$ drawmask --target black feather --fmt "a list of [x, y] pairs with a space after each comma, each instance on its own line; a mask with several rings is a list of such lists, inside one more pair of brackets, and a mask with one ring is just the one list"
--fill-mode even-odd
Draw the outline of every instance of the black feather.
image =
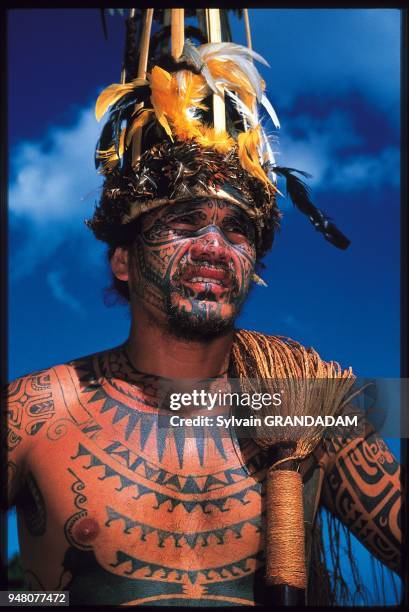
[[123, 98], [122, 103], [116, 106], [111, 113], [111, 117], [113, 118], [113, 126], [114, 130], [113, 137], [113, 144], [115, 147], [115, 151], [119, 157], [119, 145], [122, 125], [124, 120], [128, 126], [130, 118], [136, 102], [134, 97], [130, 97], [130, 99], [126, 101]]
[[98, 171], [103, 159], [99, 156], [98, 151], [103, 151], [108, 149], [113, 145], [114, 135], [113, 118], [111, 117], [105, 124], [101, 132], [101, 134], [96, 146], [95, 155], [95, 166]]
[[317, 231], [321, 232], [326, 240], [338, 248], [345, 250], [350, 244], [349, 240], [324, 213], [311, 202], [309, 189], [305, 182], [295, 175], [294, 173], [300, 174], [306, 178], [311, 177], [308, 173], [296, 169], [278, 166], [273, 166], [272, 169], [274, 173], [285, 178], [287, 192], [293, 203], [303, 214], [307, 215]]
[[[106, 150], [113, 146], [119, 156], [119, 144], [122, 124], [125, 120], [129, 126], [131, 115], [135, 105], [141, 102], [146, 102], [150, 93], [150, 89], [147, 84], [146, 86], [141, 86], [131, 91], [120, 99], [112, 106], [109, 119], [103, 129], [97, 145], [97, 150]], [[101, 159], [96, 151], [95, 158], [96, 169], [101, 165]]]
[[108, 40], [107, 26], [106, 24], [105, 13], [105, 9], [99, 9], [100, 11], [100, 15], [102, 23], [103, 31], [105, 40]]
[[131, 105], [136, 104], [142, 102], [147, 102], [149, 98], [151, 91], [149, 85], [142, 85], [132, 90], [128, 93], [120, 98], [111, 108], [111, 114], [116, 112], [123, 111]]

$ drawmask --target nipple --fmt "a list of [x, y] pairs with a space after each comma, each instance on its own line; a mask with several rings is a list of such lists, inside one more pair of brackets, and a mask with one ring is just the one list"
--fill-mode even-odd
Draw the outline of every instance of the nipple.
[[97, 536], [100, 529], [98, 524], [96, 520], [89, 518], [85, 518], [80, 520], [75, 527], [75, 538], [83, 542], [88, 542], [94, 540]]

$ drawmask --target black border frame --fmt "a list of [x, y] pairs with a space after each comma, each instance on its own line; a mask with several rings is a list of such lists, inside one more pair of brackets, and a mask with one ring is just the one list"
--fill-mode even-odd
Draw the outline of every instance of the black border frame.
[[[356, 8], [384, 8], [401, 10], [401, 212], [400, 223], [401, 257], [400, 283], [401, 378], [409, 378], [409, 348], [408, 243], [408, 109], [408, 56], [409, 10], [408, 3], [404, 0], [395, 0], [389, 4], [387, 0], [369, 1], [361, 0], [357, 3], [350, 0], [342, 2], [338, 0], [331, 2], [292, 0], [288, 2], [271, 0], [246, 3], [241, 0], [230, 2], [223, 0], [209, 0], [205, 2], [194, 2], [195, 6], [219, 7], [225, 6], [260, 8]], [[39, 2], [35, 4], [23, 1], [0, 8], [1, 81], [0, 144], [0, 177], [1, 181], [0, 194], [0, 382], [2, 387], [8, 380], [8, 127], [7, 88], [8, 84], [7, 19], [8, 10], [13, 9], [64, 8], [102, 8], [113, 5], [105, 0], [96, 3], [89, 0], [85, 2], [66, 2], [56, 5], [51, 2]], [[402, 545], [403, 572], [402, 576], [403, 596], [399, 606], [376, 607], [376, 610], [391, 610], [409, 607], [409, 550], [408, 543], [409, 525], [407, 468], [409, 464], [409, 439], [401, 439], [401, 463], [404, 468], [402, 479], [403, 506], [402, 513], [403, 540]], [[7, 524], [7, 512], [2, 501], [0, 505], [0, 590], [7, 590], [7, 547], [8, 543]], [[7, 474], [6, 449], [1, 445], [0, 452], [0, 499], [5, 500]], [[401, 409], [401, 422], [407, 422], [408, 398], [402, 398]], [[146, 0], [138, 0], [138, 6], [170, 6], [170, 3], [147, 2]], [[6, 425], [5, 413], [1, 411], [0, 426], [2, 432]], [[121, 2], [121, 7], [131, 7], [136, 4], [128, 1]], [[192, 4], [192, 2], [180, 1], [179, 6], [188, 6]], [[358, 606], [360, 610], [373, 609], [369, 606]], [[350, 610], [355, 607], [343, 607]]]

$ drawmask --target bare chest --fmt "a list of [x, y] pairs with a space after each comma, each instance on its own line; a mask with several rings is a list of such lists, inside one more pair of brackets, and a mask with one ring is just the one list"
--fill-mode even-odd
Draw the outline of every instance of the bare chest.
[[32, 452], [24, 493], [19, 504], [20, 539], [27, 576], [33, 587], [67, 588], [78, 601], [117, 603], [147, 603], [163, 599], [163, 603], [201, 599], [227, 604], [253, 602], [255, 577], [263, 565], [263, 455], [250, 445], [243, 452], [225, 432], [195, 433], [161, 428], [155, 415], [149, 410], [135, 410], [133, 406], [101, 393], [94, 401], [72, 403], [68, 416], [49, 424], [46, 440]]

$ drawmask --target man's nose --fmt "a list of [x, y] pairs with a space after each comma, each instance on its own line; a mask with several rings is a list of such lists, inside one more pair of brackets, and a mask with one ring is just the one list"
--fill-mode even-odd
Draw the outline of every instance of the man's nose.
[[192, 259], [199, 260], [203, 260], [207, 259], [212, 262], [222, 262], [227, 263], [229, 260], [229, 248], [219, 228], [213, 225], [206, 228], [201, 235], [197, 237], [190, 250]]

